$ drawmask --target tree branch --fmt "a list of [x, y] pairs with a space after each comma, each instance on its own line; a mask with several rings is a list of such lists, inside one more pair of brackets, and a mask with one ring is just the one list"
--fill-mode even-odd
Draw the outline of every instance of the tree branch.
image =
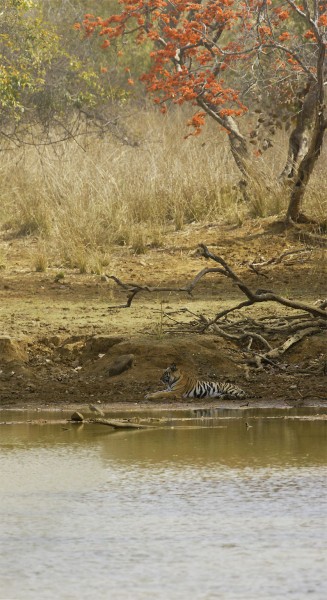
[[[241, 291], [246, 295], [249, 300], [249, 305], [259, 302], [276, 302], [291, 308], [305, 311], [315, 317], [319, 317], [327, 320], [327, 312], [319, 308], [313, 307], [303, 303], [290, 300], [286, 298], [279, 296], [272, 292], [253, 293], [250, 289], [232, 270], [226, 262], [222, 258], [212, 254], [204, 244], [200, 244], [203, 256], [209, 258], [222, 265], [226, 272], [224, 274], [236, 283]], [[218, 320], [217, 317], [214, 321]]]
[[125, 305], [116, 306], [110, 308], [121, 308], [130, 307], [135, 296], [140, 292], [145, 291], [150, 293], [171, 292], [185, 292], [191, 295], [198, 282], [205, 276], [210, 273], [218, 273], [232, 280], [239, 288], [248, 299], [231, 308], [219, 312], [212, 321], [208, 321], [205, 328], [217, 322], [221, 318], [232, 312], [255, 303], [270, 302], [275, 302], [296, 310], [301, 310], [321, 319], [327, 320], [327, 313], [324, 309], [288, 299], [278, 295], [273, 292], [264, 290], [258, 290], [254, 292], [238, 277], [224, 259], [210, 252], [205, 244], [200, 244], [199, 249], [199, 255], [212, 260], [221, 265], [222, 268], [218, 267], [205, 268], [200, 271], [189, 284], [181, 287], [156, 287], [132, 283], [124, 283], [120, 279], [113, 275], [106, 275], [107, 279], [112, 279], [119, 286], [128, 292], [128, 297]]

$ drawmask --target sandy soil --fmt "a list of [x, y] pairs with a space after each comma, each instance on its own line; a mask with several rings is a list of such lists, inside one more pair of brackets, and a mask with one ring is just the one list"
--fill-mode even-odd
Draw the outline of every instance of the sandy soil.
[[[139, 293], [129, 308], [114, 308], [126, 302], [126, 293], [105, 277], [67, 269], [54, 258], [46, 272], [40, 273], [31, 270], [31, 255], [37, 241], [32, 238], [14, 238], [5, 232], [0, 239], [0, 250], [5, 259], [0, 275], [0, 408], [31, 407], [78, 406], [90, 402], [108, 406], [162, 406], [168, 403], [144, 401], [145, 393], [159, 389], [161, 372], [174, 360], [196, 376], [236, 383], [246, 391], [249, 406], [326, 406], [326, 339], [322, 333], [308, 338], [291, 348], [276, 365], [261, 371], [244, 369], [245, 349], [212, 333], [195, 333], [192, 324], [200, 313], [212, 318], [218, 310], [234, 305], [245, 299], [240, 290], [223, 277], [216, 274], [209, 275], [200, 282], [191, 297], [185, 293], [168, 292], [159, 294]], [[134, 256], [129, 248], [115, 248], [107, 271], [124, 281], [155, 286], [184, 286], [208, 263], [195, 252], [198, 243], [203, 242], [215, 253], [222, 256], [253, 290], [264, 287], [289, 298], [312, 304], [326, 297], [325, 254], [320, 247], [309, 248], [300, 242], [292, 231], [278, 231], [271, 220], [266, 219], [235, 227], [214, 223], [205, 226], [191, 225], [181, 232], [172, 232], [164, 238], [164, 248], [149, 248], [145, 254]], [[264, 316], [293, 314], [291, 310], [272, 303], [265, 303], [242, 309], [241, 315], [256, 319]], [[297, 249], [304, 251], [286, 256], [281, 262], [262, 268], [265, 278], [251, 271], [248, 262], [266, 260]], [[184, 402], [182, 406], [240, 406], [244, 401], [216, 401]], [[114, 375], [117, 363], [127, 356], [133, 364], [123, 373]]]

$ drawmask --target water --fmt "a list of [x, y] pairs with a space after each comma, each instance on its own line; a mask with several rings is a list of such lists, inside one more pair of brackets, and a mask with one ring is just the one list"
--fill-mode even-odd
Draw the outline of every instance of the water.
[[206, 413], [184, 413], [188, 420], [183, 422], [172, 419], [165, 428], [154, 430], [112, 431], [100, 425], [40, 424], [1, 425], [0, 487], [0, 600], [112, 599], [123, 600], [212, 600], [325, 599], [327, 595], [326, 570], [327, 526], [326, 468], [327, 460], [327, 421], [273, 418], [273, 413], [251, 412], [244, 418], [231, 418], [230, 410], [213, 419]]

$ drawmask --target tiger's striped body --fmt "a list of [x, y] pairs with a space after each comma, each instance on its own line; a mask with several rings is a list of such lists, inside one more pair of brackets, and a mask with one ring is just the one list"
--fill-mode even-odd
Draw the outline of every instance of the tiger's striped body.
[[147, 395], [146, 399], [151, 399], [164, 398], [170, 396], [175, 396], [181, 398], [193, 398], [197, 399], [208, 398], [245, 398], [245, 392], [240, 388], [231, 384], [222, 382], [203, 381], [190, 377], [173, 364], [165, 370], [160, 380], [167, 385], [167, 390], [157, 392]]

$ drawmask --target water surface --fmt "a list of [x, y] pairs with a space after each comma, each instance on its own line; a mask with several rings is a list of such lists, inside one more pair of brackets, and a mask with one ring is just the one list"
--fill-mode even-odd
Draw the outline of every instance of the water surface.
[[326, 525], [327, 421], [276, 418], [270, 413], [248, 413], [246, 418], [236, 418], [226, 411], [213, 420], [205, 413], [184, 413], [187, 420], [181, 428], [174, 416], [165, 428], [114, 432], [103, 426], [87, 424], [1, 425], [0, 485], [0, 600], [100, 599], [176, 599], [271, 600], [312, 598], [322, 600], [327, 597], [326, 564], [327, 530]]

